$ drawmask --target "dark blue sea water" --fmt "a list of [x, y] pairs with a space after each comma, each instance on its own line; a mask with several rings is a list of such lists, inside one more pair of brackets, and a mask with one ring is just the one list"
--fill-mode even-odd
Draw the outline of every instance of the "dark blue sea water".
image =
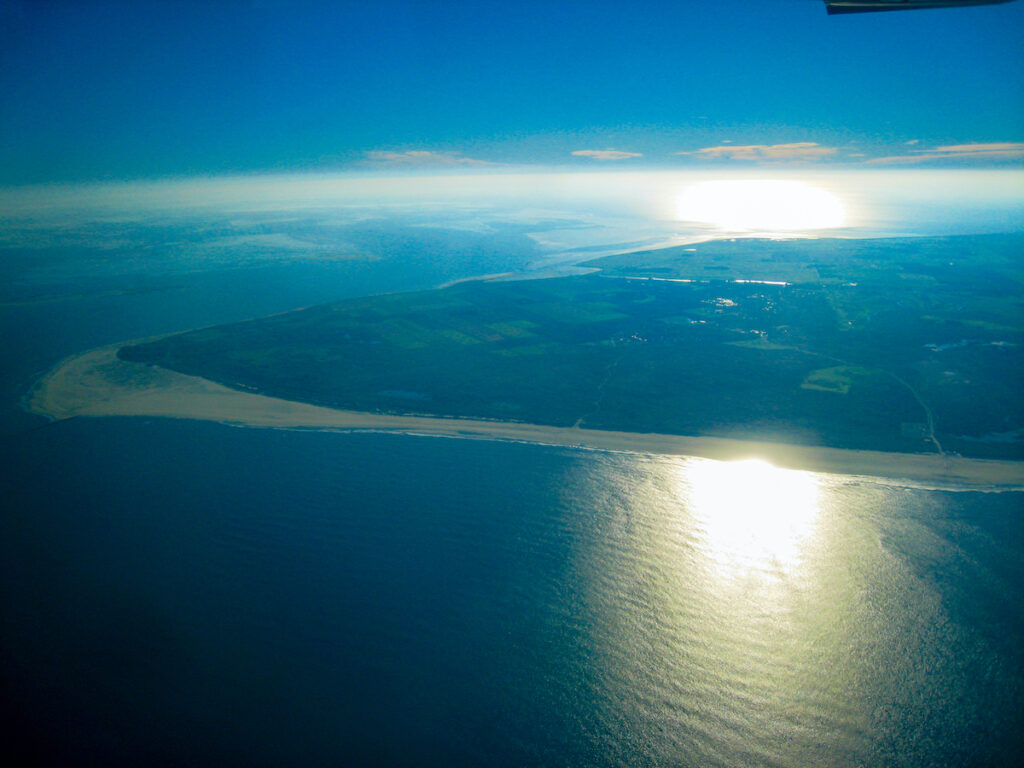
[[0, 443], [1, 653], [6, 750], [34, 764], [458, 765], [911, 766], [1012, 765], [1024, 748], [1024, 495], [910, 488], [863, 479], [777, 471], [767, 467], [479, 441], [390, 435], [264, 430], [160, 419], [77, 419], [49, 425], [16, 409], [33, 374], [88, 346], [308, 304], [324, 293], [372, 292], [384, 277], [367, 275], [329, 284], [323, 268], [282, 268], [175, 278], [177, 289], [3, 307], [3, 437]]
[[781, 497], [803, 501], [808, 476], [816, 498], [809, 519], [772, 508], [787, 536], [772, 538], [773, 523], [752, 540], [701, 495], [721, 491], [691, 461], [448, 439], [236, 429], [201, 423], [115, 419], [57, 423], [1, 462], [8, 505], [3, 528], [5, 697], [26, 748], [82, 761], [123, 763], [611, 765], [922, 765], [1009, 764], [1020, 744], [1023, 671], [1020, 495], [934, 492], [803, 475]]

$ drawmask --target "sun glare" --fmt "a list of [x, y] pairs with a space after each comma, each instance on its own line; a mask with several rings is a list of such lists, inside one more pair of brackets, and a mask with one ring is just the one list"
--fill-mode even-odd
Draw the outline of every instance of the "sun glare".
[[686, 467], [687, 499], [704, 537], [707, 550], [717, 564], [731, 571], [767, 571], [788, 570], [799, 562], [802, 544], [813, 532], [819, 511], [819, 491], [817, 479], [812, 473], [781, 469], [761, 460], [728, 462], [697, 460]]
[[730, 232], [797, 233], [843, 226], [845, 222], [845, 210], [839, 199], [828, 191], [804, 182], [775, 180], [719, 180], [696, 183], [684, 189], [677, 202], [676, 215], [680, 221], [703, 223]]

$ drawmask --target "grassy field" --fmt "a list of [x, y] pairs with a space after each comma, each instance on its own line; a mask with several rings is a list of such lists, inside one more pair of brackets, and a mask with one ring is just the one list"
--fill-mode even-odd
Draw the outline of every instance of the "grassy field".
[[471, 282], [431, 291], [356, 299], [257, 320], [188, 333], [122, 349], [122, 358], [152, 363], [238, 387], [310, 403], [357, 410], [495, 419], [612, 430], [722, 436], [896, 451], [954, 451], [978, 456], [1024, 457], [1024, 406], [1019, 391], [1024, 372], [1024, 276], [1020, 265], [1024, 239], [1019, 235], [885, 240], [724, 241], [609, 257], [589, 263], [601, 271], [583, 276], [512, 282]]

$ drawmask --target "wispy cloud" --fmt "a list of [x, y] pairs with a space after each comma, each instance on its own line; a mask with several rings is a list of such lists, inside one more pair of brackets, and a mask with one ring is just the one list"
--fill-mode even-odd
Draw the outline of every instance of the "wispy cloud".
[[894, 165], [917, 164], [952, 160], [965, 161], [1000, 161], [1024, 159], [1024, 142], [993, 142], [991, 143], [973, 143], [941, 146], [932, 148], [910, 150], [911, 154], [881, 157], [868, 160], [865, 164], [880, 165]]
[[944, 153], [950, 156], [990, 156], [995, 155], [1001, 157], [1018, 157], [1024, 154], [1024, 142], [998, 142], [994, 143], [974, 143], [942, 146], [927, 150], [921, 150], [937, 153]]
[[722, 144], [717, 146], [703, 148], [693, 151], [675, 153], [707, 160], [727, 160], [773, 162], [813, 161], [834, 156], [839, 150], [834, 147], [823, 146], [815, 142], [798, 142], [791, 143], [768, 145], [761, 144], [747, 145]]
[[431, 167], [458, 166], [481, 166], [495, 164], [487, 161], [465, 157], [457, 152], [442, 152], [426, 150], [413, 150], [399, 151], [375, 150], [366, 153], [366, 162], [377, 165]]
[[613, 161], [633, 158], [642, 157], [642, 153], [636, 153], [610, 149], [602, 150], [577, 150], [570, 153], [575, 156], [585, 157], [600, 161]]

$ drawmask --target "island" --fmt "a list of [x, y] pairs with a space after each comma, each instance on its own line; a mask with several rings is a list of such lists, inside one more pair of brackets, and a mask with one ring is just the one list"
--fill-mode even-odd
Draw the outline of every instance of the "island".
[[[910, 455], [945, 476], [965, 457], [992, 460], [1017, 477], [1024, 453], [1024, 284], [1024, 235], [1000, 235], [875, 239], [730, 239], [605, 257], [585, 263], [586, 273], [554, 278], [463, 282], [436, 290], [365, 297], [129, 344], [102, 352], [107, 381], [139, 396], [158, 384], [178, 397], [174, 415], [187, 415], [188, 388], [262, 398], [250, 411], [280, 412], [280, 402], [318, 410], [319, 423], [308, 410], [295, 426], [385, 428], [607, 447], [595, 435], [618, 435], [615, 446], [685, 446], [696, 455], [736, 455], [740, 445], [781, 446], [774, 452], [803, 458], [782, 462], [835, 470], [840, 461], [812, 459], [843, 450], [908, 462]], [[56, 380], [51, 374], [49, 407], [38, 394], [35, 409], [57, 415]], [[260, 422], [226, 413], [222, 421]], [[328, 413], [350, 414], [347, 419], [328, 419]]]

